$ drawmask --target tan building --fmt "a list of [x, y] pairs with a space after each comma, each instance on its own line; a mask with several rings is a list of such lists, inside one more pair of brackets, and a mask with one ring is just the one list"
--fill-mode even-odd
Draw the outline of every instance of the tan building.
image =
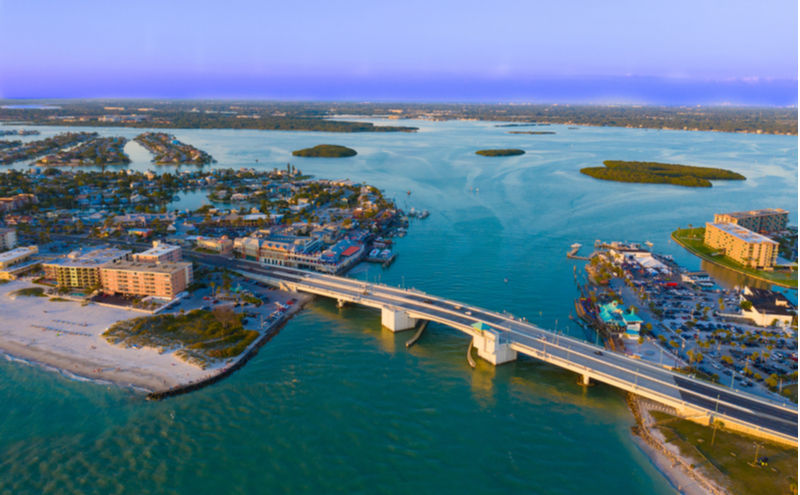
[[771, 234], [785, 230], [788, 222], [788, 212], [782, 209], [762, 209], [757, 210], [720, 214], [715, 214], [714, 219], [714, 223], [731, 223], [752, 231], [763, 234]]
[[179, 246], [161, 243], [160, 241], [153, 241], [153, 248], [150, 249], [141, 253], [134, 254], [133, 257], [134, 261], [149, 263], [162, 263], [167, 262], [178, 263], [182, 261], [182, 250]]
[[196, 244], [198, 248], [207, 249], [224, 255], [232, 253], [234, 248], [234, 241], [225, 236], [219, 239], [213, 238], [198, 238]]
[[148, 263], [125, 261], [119, 261], [114, 263], [107, 264], [100, 269], [103, 289], [106, 293], [117, 293], [141, 296], [152, 296], [157, 298], [171, 300], [178, 294], [186, 290], [193, 280], [192, 262], [172, 263]]
[[90, 288], [100, 284], [100, 266], [115, 261], [127, 259], [131, 251], [108, 248], [103, 249], [83, 250], [74, 251], [66, 257], [46, 262], [42, 264], [45, 274], [45, 278], [56, 281], [59, 287]]
[[15, 248], [17, 243], [17, 237], [15, 229], [0, 228], [0, 251], [10, 250]]
[[17, 194], [16, 196], [0, 198], [0, 211], [12, 211], [29, 204], [37, 204], [38, 200], [34, 194]]
[[21, 247], [0, 254], [0, 280], [13, 280], [22, 274], [33, 269], [42, 262], [38, 260], [29, 260], [31, 256], [38, 253], [38, 247], [32, 246], [30, 247]]
[[778, 252], [778, 243], [766, 237], [734, 224], [730, 223], [706, 223], [705, 244], [747, 267], [758, 269], [770, 269], [775, 265]]

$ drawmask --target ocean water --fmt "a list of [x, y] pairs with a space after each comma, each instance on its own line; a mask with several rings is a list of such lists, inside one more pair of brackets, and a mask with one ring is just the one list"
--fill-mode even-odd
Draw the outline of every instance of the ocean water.
[[[410, 351], [404, 344], [412, 335], [381, 330], [379, 313], [359, 307], [337, 308], [333, 302], [319, 298], [292, 320], [244, 369], [217, 385], [189, 395], [157, 403], [145, 402], [140, 392], [73, 380], [53, 371], [0, 359], [0, 493], [490, 493], [603, 494], [674, 493], [673, 489], [630, 439], [632, 420], [621, 392], [602, 385], [583, 390], [573, 374], [525, 358], [496, 368], [481, 361], [473, 371], [466, 362], [467, 337], [434, 323]], [[360, 265], [350, 276], [409, 287], [526, 317], [542, 326], [583, 335], [568, 323], [576, 290], [572, 270], [581, 263], [565, 258], [571, 244], [581, 242], [587, 255], [595, 240], [651, 241], [657, 251], [673, 255], [682, 265], [700, 269], [701, 262], [668, 240], [674, 228], [712, 220], [714, 212], [774, 207], [790, 210], [790, 223], [797, 224], [797, 138], [791, 137], [601, 128], [548, 127], [555, 135], [512, 135], [488, 122], [416, 123], [422, 129], [416, 134], [352, 134], [211, 130], [175, 130], [176, 137], [211, 153], [222, 167], [284, 168], [288, 162], [317, 177], [363, 181], [381, 188], [402, 207], [431, 210], [429, 219], [413, 221], [408, 236], [396, 239], [400, 257], [389, 269]], [[606, 159], [647, 160], [727, 168], [744, 174], [748, 181], [715, 184], [711, 190], [601, 182], [579, 174], [580, 167], [599, 166]], [[357, 149], [359, 156], [343, 159], [291, 158], [291, 151], [319, 144], [340, 144]], [[475, 149], [515, 147], [527, 150], [524, 156], [502, 158], [476, 157]], [[137, 143], [127, 144], [135, 169], [159, 169]], [[202, 194], [181, 194], [180, 207], [202, 204]], [[98, 129], [102, 134], [135, 137], [139, 129]], [[43, 137], [65, 129], [42, 128]]]

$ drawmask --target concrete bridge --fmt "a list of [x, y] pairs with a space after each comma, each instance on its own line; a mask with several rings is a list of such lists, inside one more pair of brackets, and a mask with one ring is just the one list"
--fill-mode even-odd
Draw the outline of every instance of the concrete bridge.
[[394, 332], [413, 329], [420, 320], [434, 321], [461, 331], [469, 336], [480, 357], [495, 365], [515, 360], [520, 353], [579, 374], [579, 384], [588, 385], [595, 381], [607, 384], [674, 408], [681, 416], [703, 424], [711, 424], [716, 420], [722, 420], [727, 428], [797, 447], [798, 429], [798, 406], [780, 403], [687, 377], [663, 367], [615, 353], [607, 352], [591, 343], [567, 336], [557, 335], [514, 317], [416, 291], [385, 286], [347, 278], [207, 255], [202, 262], [231, 269], [247, 277], [287, 290], [304, 292], [336, 299], [340, 305], [357, 304], [381, 310], [382, 325]]

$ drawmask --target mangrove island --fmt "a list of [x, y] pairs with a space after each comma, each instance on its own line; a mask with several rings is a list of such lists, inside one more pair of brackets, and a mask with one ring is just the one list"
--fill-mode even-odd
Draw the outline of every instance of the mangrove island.
[[498, 156], [513, 156], [525, 154], [525, 150], [515, 149], [491, 149], [487, 150], [482, 150], [476, 151], [476, 154], [483, 156], [489, 156], [493, 157]]
[[358, 154], [355, 150], [343, 146], [335, 145], [326, 145], [318, 145], [313, 147], [291, 152], [293, 156], [306, 157], [320, 157], [333, 158], [350, 157]]
[[711, 180], [747, 180], [744, 176], [734, 172], [722, 169], [650, 162], [624, 161], [615, 161], [609, 160], [603, 162], [604, 167], [593, 167], [581, 169], [580, 172], [597, 179], [620, 182], [637, 183], [648, 183], [669, 184], [687, 187], [712, 187]]

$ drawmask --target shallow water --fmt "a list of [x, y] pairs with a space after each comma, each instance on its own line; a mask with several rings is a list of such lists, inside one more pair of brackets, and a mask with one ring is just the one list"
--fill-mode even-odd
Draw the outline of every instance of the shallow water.
[[[403, 345], [412, 333], [395, 334], [381, 329], [379, 313], [361, 308], [337, 309], [332, 301], [317, 300], [288, 324], [246, 367], [222, 383], [189, 395], [155, 404], [144, 402], [140, 393], [78, 381], [35, 367], [0, 359], [0, 401], [4, 412], [0, 427], [0, 492], [164, 493], [452, 493], [672, 493], [671, 488], [629, 438], [632, 420], [621, 392], [602, 385], [582, 390], [573, 374], [526, 359], [495, 368], [481, 361], [474, 372], [466, 362], [467, 337], [434, 323], [410, 351]], [[285, 168], [287, 161], [320, 178], [347, 178], [378, 186], [403, 207], [431, 210], [429, 219], [413, 222], [408, 237], [397, 239], [400, 258], [389, 268], [359, 266], [351, 276], [405, 286], [526, 317], [543, 326], [582, 334], [567, 324], [575, 291], [572, 262], [564, 256], [572, 243], [581, 242], [587, 255], [595, 240], [653, 241], [655, 250], [674, 256], [680, 263], [699, 270], [701, 262], [668, 240], [671, 230], [711, 220], [714, 212], [767, 207], [786, 208], [797, 224], [797, 139], [793, 137], [598, 128], [549, 127], [556, 135], [512, 135], [488, 122], [421, 123], [417, 134], [337, 134], [293, 132], [175, 130], [177, 138], [212, 153], [219, 167]], [[637, 159], [722, 167], [745, 174], [747, 182], [717, 183], [711, 190], [602, 182], [577, 174], [581, 167], [598, 165], [605, 159]], [[325, 143], [353, 147], [360, 155], [342, 160], [291, 158], [292, 150]], [[528, 151], [521, 157], [490, 158], [473, 155], [476, 149], [513, 146]], [[163, 169], [148, 163], [149, 155], [129, 144], [134, 169]], [[98, 129], [102, 134], [134, 137], [140, 130]], [[42, 128], [43, 137], [64, 129]]]

